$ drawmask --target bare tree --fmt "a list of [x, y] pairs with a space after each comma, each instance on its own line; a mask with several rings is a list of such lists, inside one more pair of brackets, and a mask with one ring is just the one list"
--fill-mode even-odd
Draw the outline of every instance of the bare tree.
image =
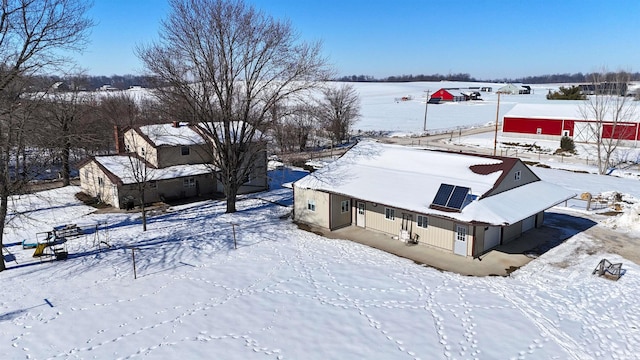
[[271, 128], [273, 133], [273, 137], [280, 151], [287, 152], [305, 151], [309, 138], [316, 130], [315, 107], [309, 104], [303, 104], [295, 107], [285, 113], [281, 113], [276, 117], [274, 117]]
[[613, 167], [614, 154], [622, 142], [631, 136], [635, 139], [635, 131], [630, 130], [630, 123], [636, 122], [636, 104], [631, 97], [626, 96], [626, 88], [630, 80], [630, 74], [626, 72], [609, 73], [604, 70], [599, 73], [593, 73], [591, 82], [594, 92], [580, 106], [579, 110], [587, 125], [582, 131], [588, 133], [581, 135], [595, 143], [598, 168], [599, 174], [606, 174], [609, 168]]
[[300, 43], [289, 22], [278, 21], [239, 0], [170, 0], [171, 9], [168, 18], [161, 24], [160, 41], [149, 46], [139, 48], [138, 53], [149, 72], [166, 85], [157, 89], [158, 98], [178, 120], [191, 121], [201, 125], [211, 143], [214, 164], [219, 170], [219, 178], [223, 185], [227, 202], [227, 212], [236, 212], [236, 195], [251, 170], [251, 164], [260, 156], [264, 155], [264, 146], [254, 146], [261, 143], [269, 121], [271, 109], [278, 104], [300, 101], [305, 92], [318, 86], [318, 82], [327, 78], [330, 74], [324, 59], [320, 55], [320, 44]]
[[[134, 187], [141, 211], [141, 218], [143, 231], [147, 231], [147, 216], [145, 199], [148, 188], [149, 189], [150, 185], [154, 178], [154, 172], [155, 168], [147, 162], [145, 158], [138, 156], [138, 154], [134, 152], [128, 152], [127, 154], [129, 162], [129, 166], [127, 170], [128, 174], [134, 181]], [[137, 148], [136, 137], [130, 137], [132, 148]], [[130, 204], [125, 204], [126, 208], [130, 208]], [[141, 144], [145, 146], [147, 144]]]
[[46, 95], [42, 111], [42, 117], [46, 122], [49, 133], [46, 138], [51, 140], [45, 146], [57, 150], [59, 159], [61, 164], [60, 175], [64, 186], [69, 186], [71, 174], [72, 151], [82, 143], [89, 143], [96, 138], [95, 127], [89, 125], [88, 118], [95, 108], [94, 93], [86, 91], [87, 78], [81, 75], [76, 75], [65, 78], [64, 89], [60, 86], [56, 89], [52, 87]]
[[339, 143], [348, 138], [352, 126], [359, 117], [360, 103], [359, 96], [351, 84], [344, 84], [338, 87], [330, 86], [323, 91], [324, 97], [318, 104], [318, 111], [317, 116], [324, 128], [335, 142]]
[[[3, 106], [0, 112], [0, 247], [3, 243], [5, 221], [7, 216], [10, 196], [17, 193], [28, 178], [30, 163], [18, 160], [19, 154], [25, 154], [26, 124], [25, 120], [30, 112], [24, 108], [33, 102], [24, 100], [21, 95], [27, 90], [25, 79], [41, 70], [54, 68], [65, 63], [65, 58], [61, 55], [63, 51], [72, 51], [81, 49], [86, 43], [87, 30], [93, 23], [85, 17], [90, 4], [82, 0], [4, 0], [0, 5], [0, 102]], [[0, 260], [0, 272], [6, 268], [3, 256]], [[10, 171], [12, 164], [22, 170], [18, 172]]]

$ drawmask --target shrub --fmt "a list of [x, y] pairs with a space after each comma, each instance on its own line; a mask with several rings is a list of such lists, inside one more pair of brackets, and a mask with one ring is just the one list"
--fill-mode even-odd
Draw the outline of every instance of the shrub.
[[558, 91], [552, 92], [550, 89], [546, 97], [549, 100], [582, 100], [586, 99], [586, 96], [582, 94], [581, 90], [579, 86], [563, 87], [561, 86]]
[[575, 153], [575, 144], [572, 138], [571, 138], [567, 136], [563, 136], [561, 139], [560, 144], [560, 149], [565, 152]]

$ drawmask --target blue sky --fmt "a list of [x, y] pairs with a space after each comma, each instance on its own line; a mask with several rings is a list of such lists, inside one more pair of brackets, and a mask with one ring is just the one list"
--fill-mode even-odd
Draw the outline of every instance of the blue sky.
[[[322, 41], [325, 55], [336, 70], [337, 75], [370, 75], [378, 78], [404, 74], [467, 73], [479, 79], [512, 78], [533, 75], [598, 71], [602, 69], [640, 71], [640, 1], [550, 0], [512, 0], [438, 1], [320, 0], [246, 0], [276, 19], [288, 19], [304, 41]], [[157, 38], [160, 20], [168, 14], [169, 6], [165, 0], [96, 0], [90, 14], [98, 25], [92, 29], [91, 43], [83, 55], [77, 57], [80, 66], [93, 75], [132, 74], [141, 73], [142, 67], [134, 52], [135, 45], [147, 43]]]

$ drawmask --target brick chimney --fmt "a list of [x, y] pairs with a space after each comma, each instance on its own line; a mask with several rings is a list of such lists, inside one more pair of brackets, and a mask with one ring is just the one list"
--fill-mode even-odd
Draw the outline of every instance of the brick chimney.
[[174, 128], [178, 128], [180, 127], [180, 123], [178, 121], [174, 121], [173, 120], [172, 125]]
[[124, 141], [123, 134], [122, 134], [118, 125], [114, 125], [114, 134], [115, 146], [115, 150], [117, 154], [121, 154], [123, 152], [124, 148]]

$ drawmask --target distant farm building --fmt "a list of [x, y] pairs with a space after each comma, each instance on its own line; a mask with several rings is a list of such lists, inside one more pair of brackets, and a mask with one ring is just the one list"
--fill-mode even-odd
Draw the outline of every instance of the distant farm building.
[[508, 84], [496, 90], [496, 93], [505, 94], [517, 95], [520, 94], [531, 94], [531, 87], [527, 85], [522, 85], [518, 86], [513, 84]]
[[439, 104], [445, 102], [457, 102], [473, 100], [481, 100], [479, 91], [474, 91], [469, 89], [451, 88], [442, 88], [434, 92], [430, 97], [428, 103], [433, 104]]
[[601, 82], [603, 83], [579, 84], [578, 86], [582, 94], [587, 95], [606, 94], [629, 95], [634, 95], [628, 92], [629, 87], [627, 83], [607, 82]]
[[596, 119], [588, 119], [581, 113], [579, 104], [517, 104], [509, 112], [504, 115], [502, 130], [505, 136], [559, 140], [563, 136], [570, 136], [575, 142], [588, 143], [595, 143], [600, 135], [606, 139], [620, 139], [632, 145], [636, 145], [640, 139], [639, 129], [640, 127], [638, 113], [631, 117], [614, 122], [611, 114], [606, 115], [599, 127]]

